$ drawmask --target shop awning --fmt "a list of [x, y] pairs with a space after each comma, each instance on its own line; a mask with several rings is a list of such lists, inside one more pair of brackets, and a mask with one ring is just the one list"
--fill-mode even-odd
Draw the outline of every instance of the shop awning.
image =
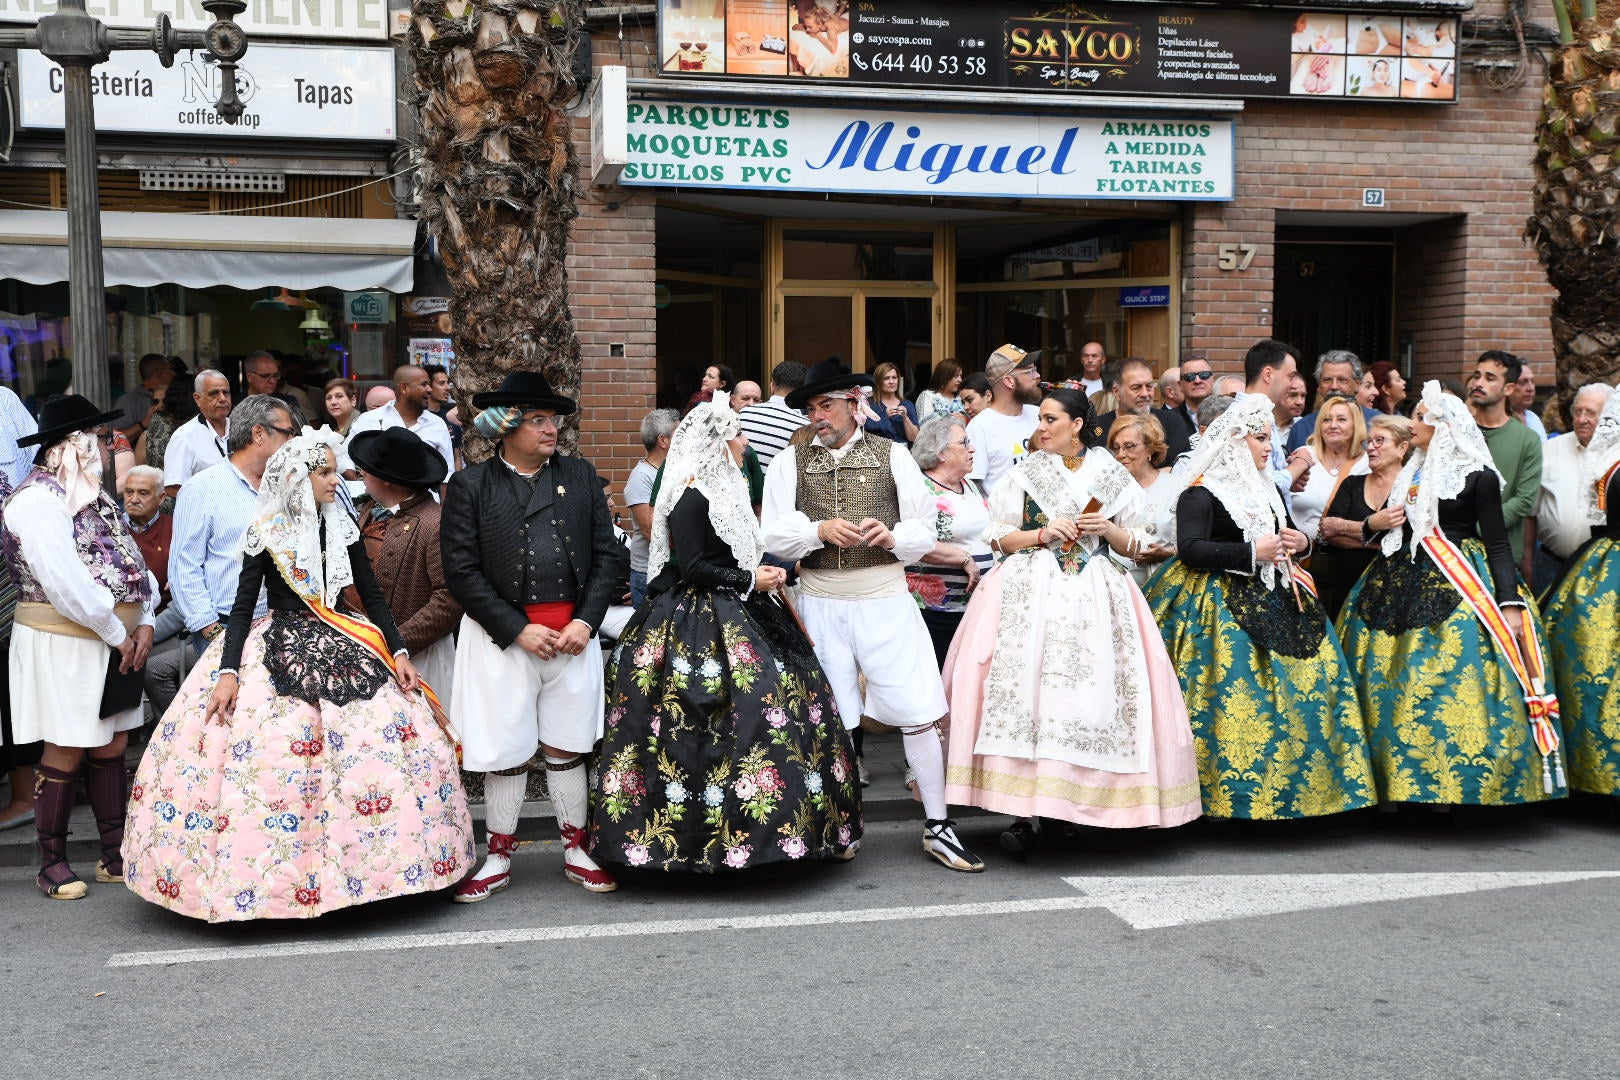
[[[148, 287], [171, 283], [193, 288], [223, 285], [244, 289], [283, 287], [296, 290], [329, 287], [352, 291], [374, 289], [407, 292], [411, 289], [415, 220], [197, 215], [138, 212], [102, 212], [105, 284]], [[67, 214], [59, 211], [0, 210], [0, 275], [38, 285], [68, 280]]]

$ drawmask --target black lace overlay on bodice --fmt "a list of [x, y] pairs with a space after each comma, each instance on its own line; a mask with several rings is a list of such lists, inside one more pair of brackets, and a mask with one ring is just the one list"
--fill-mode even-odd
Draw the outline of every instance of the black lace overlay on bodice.
[[1326, 633], [1326, 618], [1316, 599], [1302, 588], [1299, 594], [1300, 604], [1296, 604], [1293, 590], [1287, 587], [1267, 589], [1260, 578], [1228, 574], [1220, 576], [1227, 606], [1240, 626], [1255, 644], [1271, 652], [1301, 659], [1316, 657]]
[[1395, 555], [1379, 559], [1367, 575], [1359, 603], [1359, 610], [1365, 622], [1374, 629], [1393, 635], [1399, 635], [1418, 628], [1436, 626], [1451, 615], [1461, 601], [1461, 597], [1428, 555], [1420, 552], [1414, 559], [1404, 548]]
[[327, 701], [338, 707], [373, 698], [392, 677], [388, 667], [369, 649], [331, 628], [305, 609], [301, 611], [273, 610], [264, 637], [264, 661], [275, 693], [317, 705]]

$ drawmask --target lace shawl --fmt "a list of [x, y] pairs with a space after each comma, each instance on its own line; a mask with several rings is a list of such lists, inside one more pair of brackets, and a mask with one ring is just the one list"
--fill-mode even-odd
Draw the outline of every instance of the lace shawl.
[[740, 568], [752, 573], [759, 565], [765, 552], [762, 536], [752, 509], [746, 477], [731, 457], [727, 443], [741, 432], [737, 414], [730, 408], [729, 394], [717, 393], [712, 401], [700, 403], [689, 412], [673, 434], [653, 517], [646, 573], [651, 582], [670, 560], [668, 516], [687, 489], [695, 487], [708, 499], [710, 523], [716, 534], [727, 543]]
[[[1464, 401], [1443, 392], [1437, 380], [1425, 383], [1421, 397], [1425, 423], [1435, 428], [1428, 448], [1416, 450], [1404, 466], [1388, 497], [1385, 507], [1404, 506], [1407, 525], [1411, 528], [1409, 550], [1415, 558], [1422, 540], [1439, 524], [1438, 503], [1460, 496], [1471, 473], [1487, 469], [1502, 483], [1482, 433]], [[1380, 546], [1385, 556], [1393, 556], [1401, 547], [1401, 530], [1393, 529], [1386, 533]]]
[[[268, 550], [284, 580], [306, 603], [335, 607], [341, 590], [354, 582], [347, 547], [361, 536], [358, 525], [337, 500], [317, 506], [309, 475], [326, 462], [337, 464], [343, 441], [326, 425], [318, 430], [305, 427], [300, 435], [292, 439], [269, 459], [262, 479], [254, 518], [243, 534], [242, 553], [250, 556]], [[321, 523], [325, 524], [324, 560], [321, 541]]]
[[[1252, 545], [1264, 537], [1278, 533], [1288, 519], [1280, 491], [1270, 478], [1265, 463], [1257, 467], [1246, 437], [1273, 430], [1273, 405], [1265, 395], [1244, 393], [1206, 429], [1184, 472], [1192, 483], [1199, 483], [1214, 496], [1241, 529], [1245, 541]], [[1257, 567], [1258, 575], [1267, 589], [1288, 585], [1288, 577], [1279, 577], [1274, 563], [1266, 562]]]
[[[1028, 454], [1015, 465], [1004, 482], [1013, 484], [1032, 498], [1049, 520], [1056, 518], [1077, 519], [1092, 500], [1100, 502], [1102, 515], [1115, 520], [1128, 508], [1140, 509], [1144, 500], [1141, 490], [1127, 470], [1104, 450], [1087, 451], [1079, 469], [1072, 471], [1065, 466], [1062, 457], [1043, 450]], [[998, 539], [1017, 528], [994, 519], [986, 533], [986, 540]], [[1083, 534], [1078, 541], [1089, 557], [1102, 543], [1101, 537]], [[1140, 543], [1144, 538], [1135, 527], [1137, 515], [1130, 515], [1130, 520], [1122, 523]]]
[[1599, 419], [1582, 464], [1582, 496], [1587, 520], [1594, 525], [1606, 524], [1606, 514], [1598, 505], [1600, 493], [1599, 486], [1608, 472], [1620, 461], [1620, 392], [1610, 396]]

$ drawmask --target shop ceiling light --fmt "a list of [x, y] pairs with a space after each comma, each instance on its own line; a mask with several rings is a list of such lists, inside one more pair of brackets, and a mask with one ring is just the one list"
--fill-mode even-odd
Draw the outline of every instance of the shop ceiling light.
[[302, 307], [286, 288], [278, 290], [267, 288], [265, 297], [250, 305], [250, 311], [289, 311]]
[[300, 324], [299, 329], [307, 333], [320, 334], [330, 334], [331, 326], [322, 316], [321, 310], [317, 307], [307, 313]]

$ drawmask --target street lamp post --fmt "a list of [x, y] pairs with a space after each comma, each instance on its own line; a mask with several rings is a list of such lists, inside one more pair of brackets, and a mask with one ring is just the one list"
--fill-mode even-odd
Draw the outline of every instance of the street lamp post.
[[84, 0], [60, 0], [57, 12], [41, 17], [33, 28], [0, 28], [0, 48], [36, 49], [62, 68], [64, 77], [64, 133], [67, 188], [69, 293], [73, 346], [73, 387], [103, 408], [111, 400], [107, 363], [105, 294], [99, 207], [98, 169], [91, 68], [107, 61], [114, 50], [152, 50], [164, 67], [171, 67], [177, 50], [205, 48], [219, 61], [221, 92], [214, 108], [227, 123], [235, 124], [244, 111], [235, 82], [236, 67], [247, 48], [246, 35], [233, 19], [247, 9], [245, 0], [203, 0], [202, 7], [216, 18], [205, 31], [176, 31], [161, 13], [151, 30], [109, 28], [87, 12]]

